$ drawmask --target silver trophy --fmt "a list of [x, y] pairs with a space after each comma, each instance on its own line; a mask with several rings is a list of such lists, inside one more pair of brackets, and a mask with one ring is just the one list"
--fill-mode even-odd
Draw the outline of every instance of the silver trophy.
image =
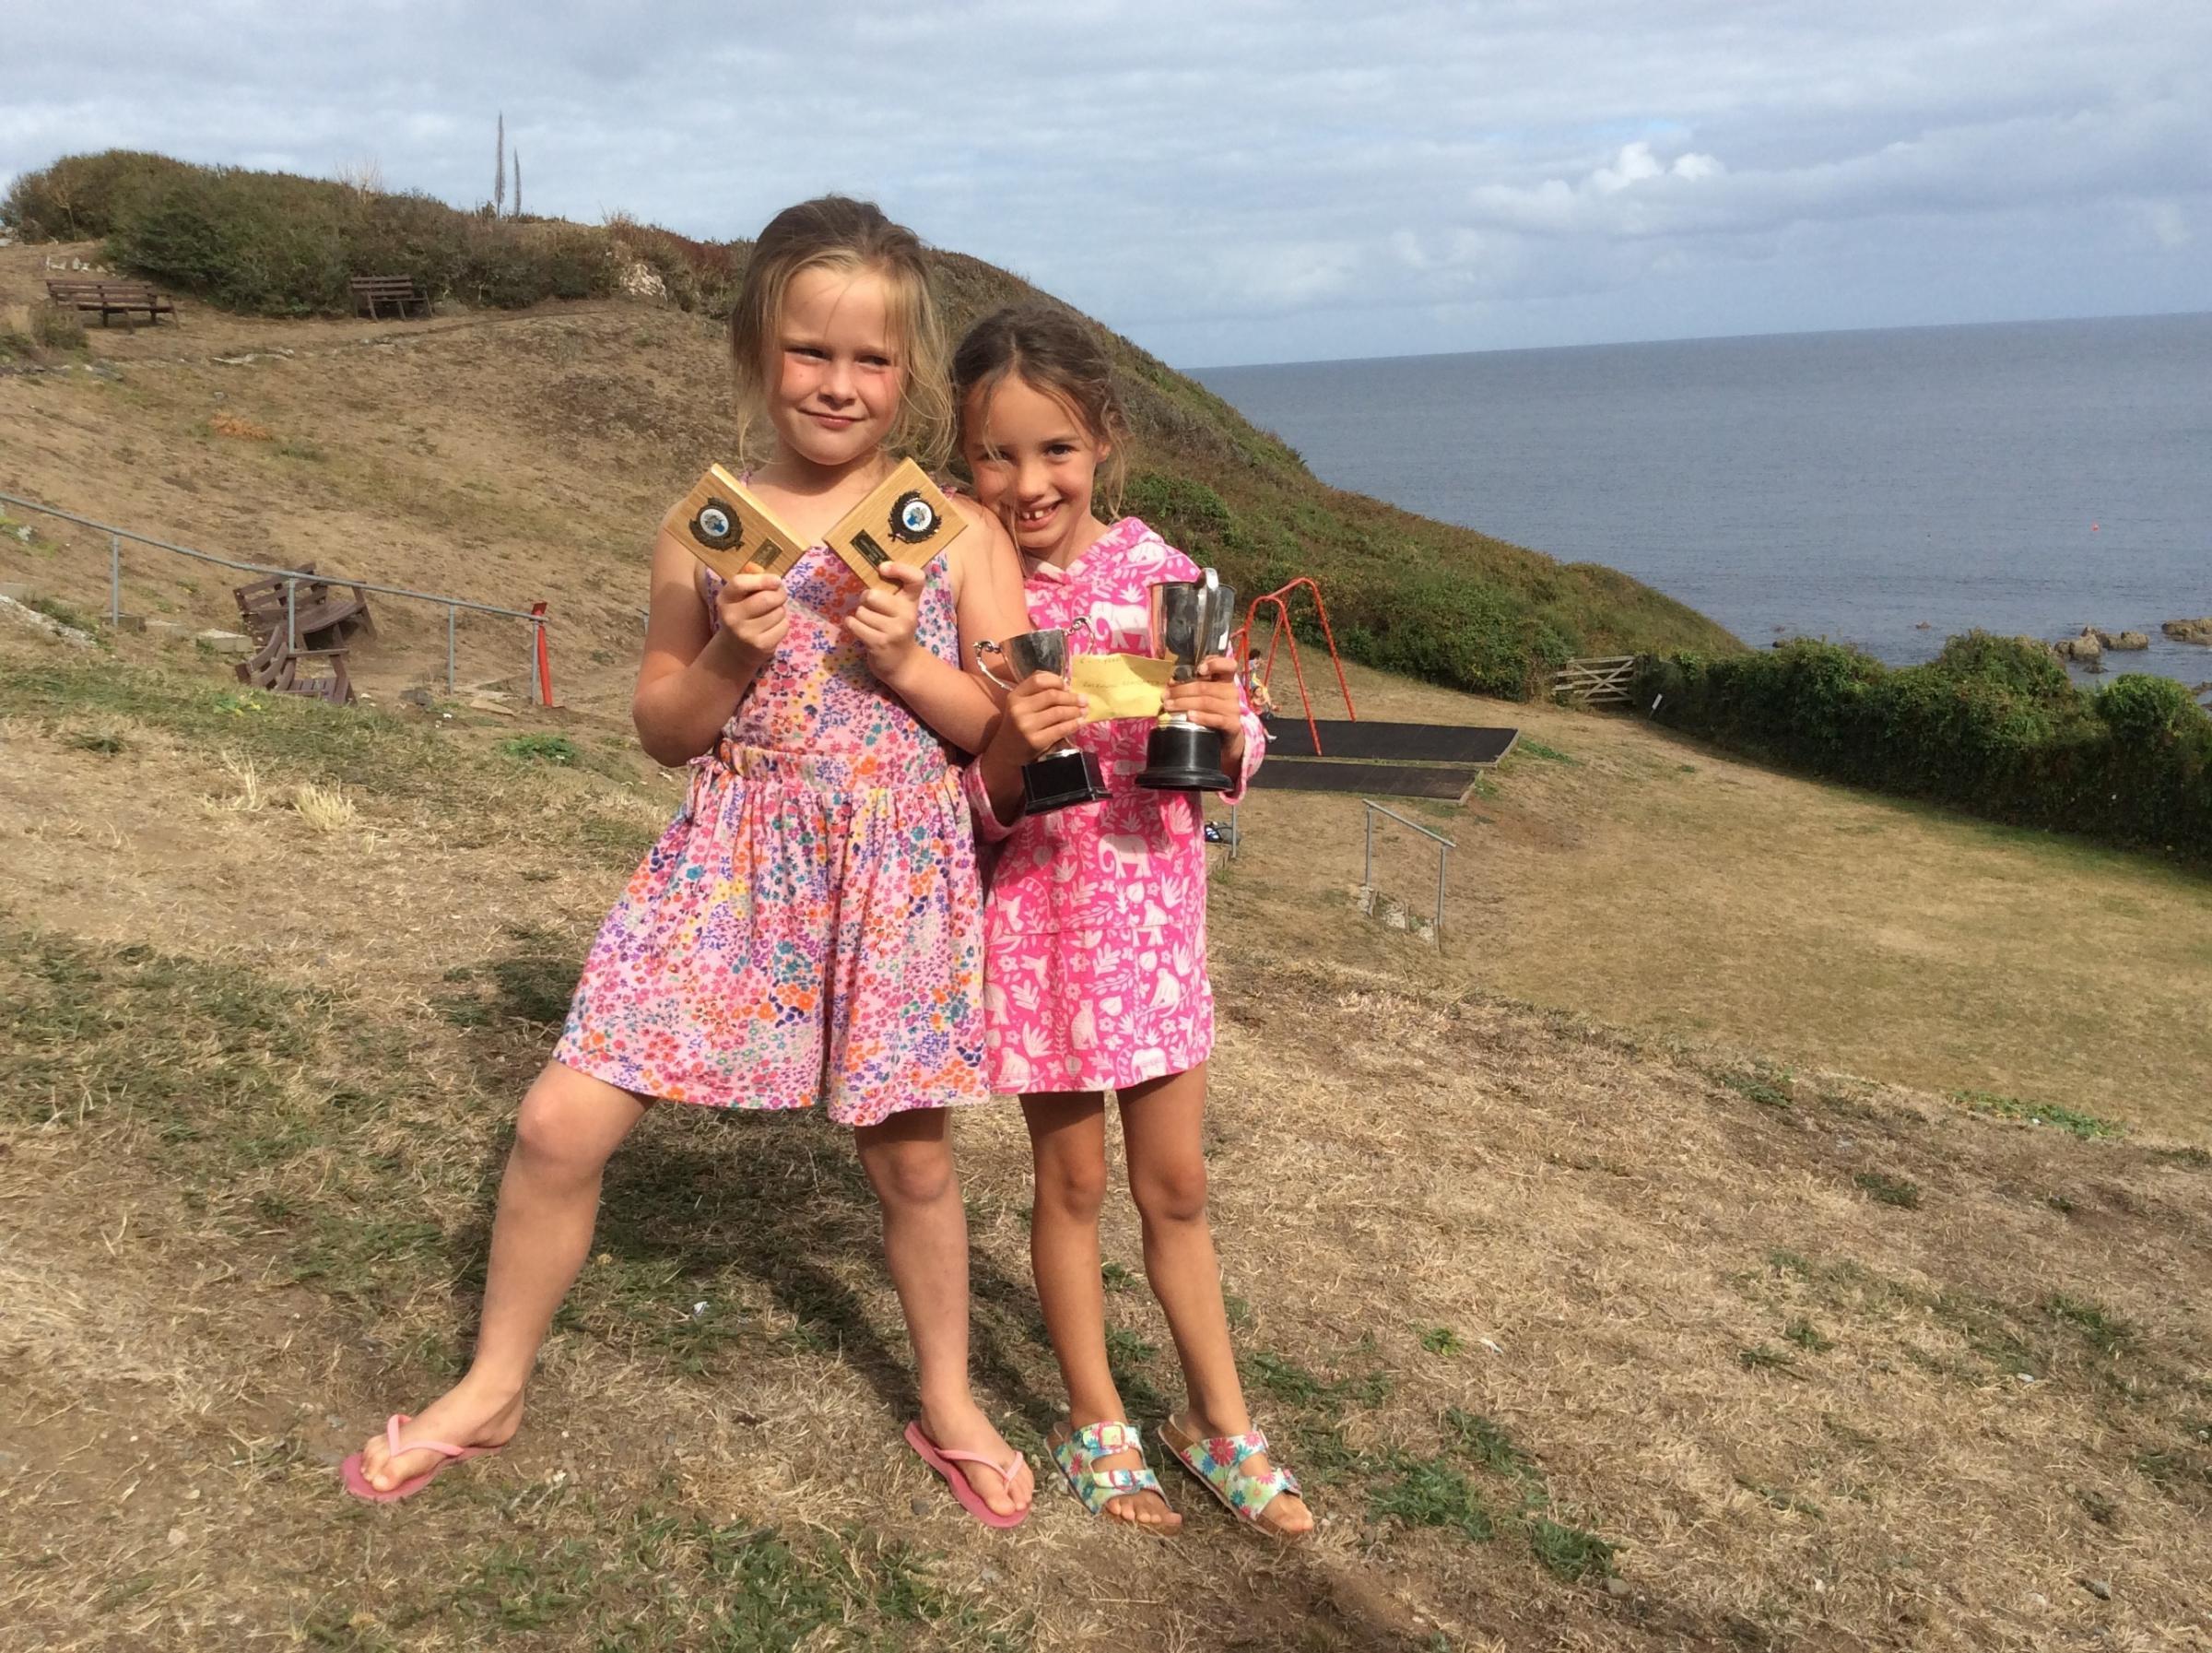
[[[1023, 766], [1024, 815], [1034, 815], [1105, 798], [1110, 796], [1094, 756], [1065, 739], [1060, 744]], [[1066, 630], [1049, 629], [1016, 635], [1002, 643], [981, 639], [974, 645], [980, 670], [994, 683], [1009, 691], [1019, 682], [1039, 671], [1049, 672], [1065, 680], [1068, 674], [1069, 646]], [[999, 655], [1015, 676], [1012, 683], [997, 676], [984, 661], [985, 655]]]
[[[1149, 586], [1149, 653], [1172, 662], [1172, 682], [1195, 680], [1200, 664], [1209, 656], [1228, 655], [1235, 625], [1236, 591], [1220, 584], [1217, 572], [1208, 567], [1200, 581], [1159, 583]], [[1136, 776], [1139, 785], [1160, 790], [1230, 790], [1233, 784], [1222, 768], [1223, 738], [1220, 732], [1196, 724], [1184, 714], [1163, 713], [1147, 740], [1146, 768]]]

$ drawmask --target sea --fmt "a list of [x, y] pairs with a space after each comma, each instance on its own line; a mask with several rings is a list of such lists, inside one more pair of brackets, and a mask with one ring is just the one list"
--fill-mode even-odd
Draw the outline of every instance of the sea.
[[1845, 641], [1894, 666], [1931, 659], [1947, 635], [1974, 628], [2056, 639], [2089, 627], [2149, 633], [2148, 652], [2105, 655], [2108, 669], [2158, 671], [2194, 686], [2212, 678], [2212, 649], [2164, 640], [2160, 621], [2212, 614], [2212, 313], [1736, 337], [1207, 369], [1194, 376], [1296, 448], [1322, 480], [1571, 561], [1616, 566], [1705, 613], [1754, 647], [1794, 635]]

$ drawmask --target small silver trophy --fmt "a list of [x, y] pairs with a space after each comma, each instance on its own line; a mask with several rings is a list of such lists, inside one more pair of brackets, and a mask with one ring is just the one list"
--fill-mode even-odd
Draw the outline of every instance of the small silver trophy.
[[[1110, 795], [1094, 755], [1065, 740], [1023, 766], [1024, 815], [1034, 815], [1105, 798]], [[980, 669], [994, 683], [1007, 691], [1038, 671], [1050, 672], [1065, 680], [1068, 674], [1068, 632], [1064, 629], [1048, 629], [1012, 636], [1003, 643], [981, 639], [974, 645]], [[999, 655], [1015, 675], [1012, 683], [998, 677], [983, 660], [986, 654]]]
[[[1235, 590], [1220, 584], [1217, 571], [1207, 567], [1199, 581], [1158, 583], [1149, 587], [1149, 652], [1156, 657], [1172, 661], [1172, 682], [1195, 680], [1204, 659], [1228, 654], [1235, 623]], [[1163, 714], [1147, 739], [1146, 766], [1136, 778], [1139, 785], [1151, 789], [1229, 791], [1233, 784], [1222, 768], [1223, 738], [1218, 731], [1198, 725], [1183, 714]]]

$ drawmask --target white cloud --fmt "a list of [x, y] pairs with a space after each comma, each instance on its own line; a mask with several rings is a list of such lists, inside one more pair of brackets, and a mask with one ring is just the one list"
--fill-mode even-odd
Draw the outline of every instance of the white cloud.
[[[2046, 313], [2183, 306], [2212, 289], [2212, 248], [2190, 229], [2212, 204], [2212, 7], [2136, 0], [1853, 0], [1816, 9], [1713, 0], [1502, 0], [1455, 8], [1427, 0], [1260, 0], [1207, 8], [1179, 0], [1069, 0], [1048, 16], [1013, 1], [756, 5], [734, 14], [705, 0], [614, 10], [589, 0], [547, 0], [520, 22], [511, 8], [376, 0], [371, 18], [263, 0], [220, 0], [219, 23], [147, 0], [126, 0], [96, 28], [49, 6], [10, 21], [9, 59], [33, 65], [0, 108], [0, 177], [72, 149], [124, 144], [218, 161], [256, 157], [317, 175], [373, 156], [387, 182], [470, 206], [489, 193], [492, 114], [503, 108], [535, 209], [588, 218], [619, 208], [706, 238], [749, 234], [779, 206], [830, 186], [875, 195], [930, 238], [1027, 272], [1177, 360], [1214, 360], [1566, 338], [1828, 325], [1863, 299], [1867, 268], [1911, 268], [1912, 286], [1885, 286], [1888, 320], [1949, 319], [1996, 292]], [[2113, 244], [2088, 265], [2064, 251], [2092, 233]]]

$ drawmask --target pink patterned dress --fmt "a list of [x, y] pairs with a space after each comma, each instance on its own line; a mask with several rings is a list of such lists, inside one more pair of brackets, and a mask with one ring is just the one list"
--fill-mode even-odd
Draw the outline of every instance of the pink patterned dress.
[[[778, 652], [747, 689], [712, 753], [695, 761], [688, 804], [631, 878], [592, 947], [555, 1059], [639, 1095], [716, 1106], [791, 1110], [825, 1099], [832, 1120], [865, 1127], [904, 1110], [983, 1102], [980, 884], [970, 815], [957, 771], [940, 742], [870, 670], [863, 650], [841, 627], [863, 594], [858, 581], [833, 554], [818, 545], [786, 576], [792, 620]], [[957, 663], [959, 631], [942, 559], [929, 568], [917, 632], [923, 645]], [[710, 573], [701, 582], [711, 612], [718, 581]]]
[[[1214, 1038], [1213, 999], [1206, 967], [1206, 863], [1201, 801], [1190, 792], [1154, 792], [1136, 785], [1152, 722], [1140, 719], [1092, 723], [1074, 738], [1098, 759], [1110, 798], [1008, 823], [996, 820], [976, 771], [968, 770], [967, 792], [987, 852], [984, 1023], [990, 1081], [1001, 1092], [1102, 1091], [1184, 1071], [1207, 1058]], [[1150, 584], [1200, 578], [1196, 565], [1136, 518], [1124, 518], [1065, 569], [1026, 563], [1025, 595], [1033, 628], [1067, 628], [1078, 651], [1138, 652], [1145, 648]], [[1245, 704], [1242, 771], [1224, 802], [1236, 802], [1264, 756], [1265, 738], [1257, 715]]]

